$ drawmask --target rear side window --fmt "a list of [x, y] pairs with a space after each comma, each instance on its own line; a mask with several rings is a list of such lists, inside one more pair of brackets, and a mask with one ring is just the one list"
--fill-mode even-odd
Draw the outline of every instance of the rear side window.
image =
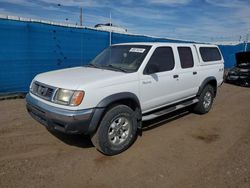
[[218, 49], [219, 48], [213, 47], [200, 47], [200, 50], [199, 48], [201, 56], [204, 62], [213, 61], [217, 61], [222, 59], [221, 55]]
[[152, 72], [152, 69], [154, 69], [153, 72], [156, 73], [156, 72], [160, 72], [169, 71], [173, 69], [175, 64], [174, 59], [174, 57], [173, 52], [171, 47], [160, 47], [156, 48], [149, 61], [145, 69], [144, 73], [149, 74]]
[[194, 66], [194, 64], [192, 52], [190, 47], [178, 47], [178, 51], [180, 59], [181, 65], [181, 66], [183, 69], [188, 68], [190, 68]]

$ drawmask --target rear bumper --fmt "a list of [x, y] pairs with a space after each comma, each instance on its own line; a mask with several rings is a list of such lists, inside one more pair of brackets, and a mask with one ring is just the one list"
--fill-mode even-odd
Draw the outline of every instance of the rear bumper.
[[91, 122], [91, 120], [94, 114], [95, 109], [75, 110], [68, 110], [55, 107], [44, 103], [31, 96], [30, 94], [27, 94], [26, 99], [27, 104], [26, 106], [29, 113], [33, 118], [42, 124], [49, 129], [54, 129], [61, 132], [72, 134], [84, 133], [88, 133], [90, 128]]

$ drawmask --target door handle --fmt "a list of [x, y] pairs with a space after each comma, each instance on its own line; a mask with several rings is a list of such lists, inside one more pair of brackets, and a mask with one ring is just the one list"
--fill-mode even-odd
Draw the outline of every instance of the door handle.
[[141, 83], [146, 84], [151, 84], [153, 82], [149, 81], [144, 81]]
[[193, 75], [196, 75], [198, 73], [195, 71], [194, 70]]
[[173, 78], [178, 78], [180, 76], [178, 75], [173, 75]]

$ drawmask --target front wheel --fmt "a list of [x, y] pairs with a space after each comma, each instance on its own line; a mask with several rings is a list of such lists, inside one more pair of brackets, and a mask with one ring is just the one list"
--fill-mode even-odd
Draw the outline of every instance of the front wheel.
[[135, 116], [135, 112], [130, 108], [127, 106], [123, 105], [119, 105], [112, 108], [108, 111], [106, 113], [102, 119], [102, 120], [96, 132], [91, 138], [92, 142], [99, 151], [107, 155], [113, 155], [118, 154], [127, 149], [134, 141], [137, 135], [137, 120]]
[[214, 100], [215, 95], [215, 91], [213, 87], [210, 85], [206, 85], [208, 86], [205, 86], [199, 97], [199, 102], [194, 106], [193, 111], [196, 113], [200, 114], [204, 114], [210, 111], [211, 108]]

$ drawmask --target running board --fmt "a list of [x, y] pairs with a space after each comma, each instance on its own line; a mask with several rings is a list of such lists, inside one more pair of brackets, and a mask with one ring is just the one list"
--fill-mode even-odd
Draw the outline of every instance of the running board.
[[151, 114], [143, 116], [142, 119], [142, 121], [146, 121], [154, 119], [163, 115], [166, 115], [167, 114], [175, 111], [186, 107], [194, 104], [200, 101], [197, 99], [192, 99], [194, 100], [190, 100], [182, 103], [175, 106], [172, 106], [168, 108], [166, 108], [163, 110], [161, 110]]

